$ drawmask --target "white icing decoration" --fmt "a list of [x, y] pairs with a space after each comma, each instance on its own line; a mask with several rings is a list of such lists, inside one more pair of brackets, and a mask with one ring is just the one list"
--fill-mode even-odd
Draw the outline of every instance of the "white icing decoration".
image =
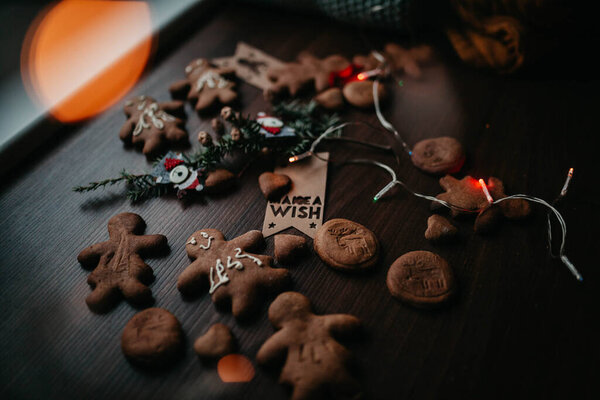
[[196, 238], [192, 236], [188, 242], [186, 244], [196, 245], [197, 243], [196, 239], [194, 239]]
[[[151, 124], [160, 129], [164, 129], [164, 122], [169, 121], [174, 121], [175, 117], [161, 110], [156, 102], [151, 103], [149, 106], [146, 106], [146, 100], [143, 100], [137, 107], [138, 110], [143, 110], [139, 117], [138, 121], [134, 129], [133, 134], [134, 136], [138, 136], [143, 130], [151, 127]], [[150, 118], [150, 122], [146, 121], [146, 117]]]
[[[244, 269], [242, 262], [236, 260], [232, 260], [232, 256], [228, 256], [226, 267], [220, 259], [217, 259], [215, 267], [210, 269], [210, 286], [209, 293], [213, 294], [218, 287], [230, 281], [226, 271], [228, 269], [234, 268], [240, 271]], [[250, 259], [259, 266], [262, 266], [262, 262], [258, 258], [246, 253], [242, 253], [241, 248], [235, 248], [236, 253], [235, 258], [239, 259], [244, 258], [248, 258]], [[210, 240], [214, 238], [208, 236], [205, 232], [201, 232], [202, 237], [209, 237], [209, 247], [210, 245]], [[214, 275], [215, 269], [219, 280], [215, 282]]]
[[208, 241], [207, 245], [199, 245], [199, 247], [205, 250], [207, 250], [210, 248], [211, 244], [211, 241], [215, 238], [211, 236], [210, 236], [205, 232], [200, 232], [201, 236], [204, 238], [208, 239]]
[[[229, 282], [229, 279], [226, 272], [225, 273], [225, 268], [222, 263], [220, 259], [217, 259], [215, 268], [211, 267], [210, 272], [210, 284], [209, 294], [213, 294], [216, 289], [220, 286]], [[216, 269], [218, 280], [219, 281], [215, 282], [214, 277], [214, 270]]]
[[242, 253], [242, 252], [241, 248], [235, 248], [236, 253], [235, 258], [241, 259], [242, 258], [248, 258], [250, 259], [259, 266], [262, 266], [262, 262], [257, 258], [251, 255], [246, 253]]
[[196, 84], [196, 91], [198, 92], [202, 91], [205, 85], [211, 89], [216, 87], [221, 88], [225, 88], [230, 82], [226, 80], [219, 74], [213, 71], [207, 71], [197, 79]]

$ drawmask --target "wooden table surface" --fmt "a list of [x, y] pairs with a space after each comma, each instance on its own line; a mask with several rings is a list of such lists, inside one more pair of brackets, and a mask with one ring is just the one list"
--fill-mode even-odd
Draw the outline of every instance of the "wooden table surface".
[[[576, 169], [570, 192], [560, 207], [569, 227], [566, 252], [585, 277], [579, 284], [559, 261], [548, 257], [544, 210], [536, 206], [532, 217], [523, 223], [504, 223], [495, 234], [484, 237], [472, 233], [472, 220], [457, 221], [462, 238], [454, 245], [434, 246], [423, 238], [430, 205], [398, 188], [375, 205], [370, 199], [389, 179], [382, 171], [364, 165], [340, 166], [339, 161], [353, 157], [373, 157], [392, 164], [393, 158], [353, 146], [335, 146], [329, 170], [325, 219], [343, 217], [362, 223], [375, 232], [382, 245], [382, 260], [370, 274], [350, 275], [327, 268], [314, 253], [291, 271], [294, 289], [309, 297], [318, 313], [350, 313], [362, 319], [364, 335], [345, 343], [356, 354], [357, 374], [368, 399], [417, 398], [590, 398], [599, 365], [596, 297], [599, 291], [598, 244], [594, 229], [600, 218], [596, 184], [598, 82], [580, 82], [567, 78], [499, 77], [480, 73], [441, 59], [425, 68], [422, 80], [406, 79], [404, 87], [393, 89], [393, 98], [383, 111], [412, 144], [423, 138], [447, 135], [461, 139], [469, 158], [462, 172], [477, 177], [497, 176], [504, 181], [508, 193], [525, 193], [552, 200], [560, 190], [569, 166]], [[233, 193], [183, 205], [173, 196], [133, 205], [123, 198], [121, 187], [84, 195], [70, 191], [72, 186], [116, 175], [123, 167], [138, 173], [150, 168], [141, 153], [123, 147], [117, 133], [125, 120], [120, 103], [89, 122], [63, 129], [54, 140], [6, 174], [0, 194], [0, 305], [0, 398], [31, 399], [105, 398], [186, 399], [286, 399], [290, 391], [277, 383], [277, 375], [258, 366], [250, 383], [222, 383], [214, 365], [199, 362], [190, 344], [212, 324], [220, 321], [231, 327], [243, 354], [253, 360], [259, 347], [274, 331], [266, 317], [267, 300], [256, 319], [238, 324], [229, 313], [216, 310], [207, 294], [193, 301], [184, 301], [175, 286], [177, 276], [189, 263], [183, 247], [189, 233], [208, 226], [223, 231], [228, 239], [262, 226], [266, 203], [257, 185], [258, 168], [248, 170]], [[121, 329], [137, 311], [124, 301], [108, 315], [91, 314], [84, 301], [90, 290], [86, 282], [87, 272], [75, 260], [81, 249], [107, 238], [106, 222], [113, 214], [127, 211], [138, 213], [147, 221], [147, 232], [167, 235], [171, 251], [166, 257], [146, 260], [154, 268], [156, 279], [151, 286], [157, 306], [169, 309], [182, 323], [187, 339], [185, 359], [162, 373], [145, 373], [131, 367], [120, 352]], [[243, 40], [281, 59], [291, 61], [300, 50], [310, 50], [320, 57], [336, 52], [349, 56], [369, 50], [356, 29], [318, 18], [238, 6], [219, 9], [193, 33], [170, 45], [131, 94], [146, 94], [166, 101], [168, 84], [182, 76], [184, 67], [193, 57], [219, 57], [233, 54], [237, 40]], [[437, 252], [451, 263], [459, 285], [459, 295], [449, 307], [435, 311], [417, 310], [392, 298], [384, 282], [390, 264], [405, 252], [422, 249]], [[418, 171], [406, 157], [397, 168], [400, 178], [415, 190], [432, 195], [441, 191], [436, 178]], [[242, 111], [253, 114], [268, 107], [258, 89], [240, 84]], [[210, 119], [197, 117], [188, 106], [188, 129], [192, 143], [199, 128], [208, 129]], [[343, 119], [376, 122], [373, 112], [348, 110]], [[369, 140], [383, 140], [381, 134], [357, 127], [347, 133]], [[371, 39], [377, 47], [394, 36], [372, 35]], [[272, 238], [268, 238], [266, 254], [273, 254]]]

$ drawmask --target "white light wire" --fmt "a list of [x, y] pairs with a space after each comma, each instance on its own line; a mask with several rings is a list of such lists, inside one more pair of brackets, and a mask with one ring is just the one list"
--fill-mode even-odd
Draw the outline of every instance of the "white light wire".
[[[403, 182], [397, 179], [397, 175], [393, 169], [387, 165], [374, 160], [364, 159], [352, 159], [344, 162], [355, 164], [367, 164], [374, 165], [387, 171], [393, 179], [374, 196], [373, 201], [377, 201], [396, 185], [400, 185], [411, 194], [417, 197], [432, 201], [438, 203], [447, 208], [467, 213], [478, 213], [484, 209], [475, 210], [462, 208], [435, 197], [416, 192], [411, 189]], [[544, 200], [536, 197], [522, 194], [516, 194], [495, 200], [489, 204], [492, 205], [511, 199], [521, 199], [540, 204], [548, 208], [556, 218], [559, 223], [561, 230], [561, 243], [558, 256], [573, 275], [579, 281], [583, 281], [583, 277], [564, 253], [566, 241], [567, 229], [566, 222], [560, 213], [555, 207]], [[404, 149], [410, 156], [412, 152], [397, 130], [383, 116], [381, 112], [378, 93], [379, 80], [375, 78], [373, 86], [373, 95], [376, 114], [382, 126], [394, 135], [402, 145]], [[293, 157], [294, 161], [302, 159], [313, 155], [323, 161], [329, 161], [318, 155], [315, 150], [321, 141], [333, 132], [342, 129], [347, 126], [359, 124], [359, 122], [346, 122], [336, 126], [330, 127], [313, 142], [309, 151], [298, 156]], [[573, 174], [572, 168], [569, 172], [560, 194], [555, 203], [566, 195], [567, 190]], [[550, 256], [556, 257], [553, 253], [551, 247], [552, 235], [552, 228], [550, 222], [550, 216], [549, 212], [547, 217], [548, 229], [548, 237]]]

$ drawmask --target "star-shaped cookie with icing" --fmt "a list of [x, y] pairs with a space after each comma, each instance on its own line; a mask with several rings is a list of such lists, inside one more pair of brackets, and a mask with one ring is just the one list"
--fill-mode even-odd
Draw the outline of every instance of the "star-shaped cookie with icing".
[[237, 318], [247, 317], [257, 307], [264, 292], [278, 293], [282, 291], [290, 279], [287, 269], [272, 268], [273, 258], [268, 256], [249, 253], [249, 251], [255, 251], [265, 243], [261, 232], [254, 230], [228, 241], [220, 231], [213, 229], [203, 229], [193, 233], [186, 242], [186, 251], [192, 262], [179, 276], [177, 286], [181, 293], [188, 296], [200, 294], [208, 283], [208, 291], [216, 305], [230, 302], [233, 315]]
[[176, 82], [171, 85], [169, 89], [173, 97], [178, 98], [187, 98], [194, 106], [197, 111], [202, 111], [208, 109], [218, 102], [222, 104], [231, 104], [237, 99], [238, 95], [234, 90], [235, 86], [234, 82], [227, 78], [233, 76], [236, 71], [232, 68], [220, 68], [212, 66], [206, 59], [196, 59], [186, 66], [185, 71], [187, 78]]

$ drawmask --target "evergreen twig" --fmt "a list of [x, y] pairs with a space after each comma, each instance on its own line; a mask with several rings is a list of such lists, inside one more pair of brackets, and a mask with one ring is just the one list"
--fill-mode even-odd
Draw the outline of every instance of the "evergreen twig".
[[[322, 113], [314, 101], [307, 104], [296, 101], [281, 103], [274, 107], [274, 114], [281, 118], [287, 126], [293, 128], [296, 134], [296, 139], [294, 143], [281, 144], [270, 142], [260, 133], [261, 127], [256, 120], [238, 113], [232, 113], [228, 120], [231, 125], [239, 129], [242, 135], [242, 140], [234, 141], [229, 134], [224, 136], [214, 145], [202, 148], [192, 153], [182, 155], [186, 165], [194, 169], [213, 170], [225, 157], [236, 151], [241, 151], [247, 154], [253, 154], [257, 153], [266, 146], [271, 146], [273, 150], [288, 155], [300, 154], [308, 150], [315, 139], [330, 127], [340, 123], [340, 118], [335, 114]], [[148, 198], [162, 196], [169, 191], [170, 186], [158, 183], [152, 174], [131, 174], [123, 169], [118, 177], [90, 183], [85, 186], [77, 186], [72, 189], [76, 192], [87, 192], [96, 190], [100, 188], [125, 182], [128, 188], [126, 195], [133, 202], [138, 202]], [[340, 131], [333, 131], [330, 136], [338, 136]], [[159, 158], [154, 164], [160, 162]]]

